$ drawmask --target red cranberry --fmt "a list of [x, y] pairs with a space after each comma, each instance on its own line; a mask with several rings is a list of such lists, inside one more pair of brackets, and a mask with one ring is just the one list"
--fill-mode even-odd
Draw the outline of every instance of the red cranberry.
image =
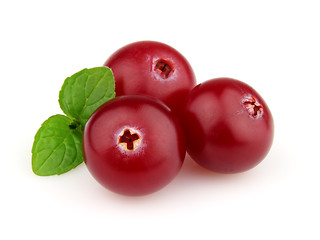
[[184, 119], [183, 123], [187, 141], [187, 151], [194, 160], [204, 167], [217, 172], [226, 173], [235, 173], [245, 171], [257, 165], [267, 154], [272, 144], [274, 127], [271, 113], [265, 102], [257, 92], [251, 87], [244, 83], [234, 79], [226, 78], [219, 78], [207, 81], [196, 86], [190, 93], [186, 102]]
[[108, 102], [101, 106], [91, 117], [85, 126], [83, 142], [83, 146], [85, 162], [93, 177], [105, 187], [117, 193], [128, 195], [142, 195], [151, 193], [160, 189], [166, 185], [176, 176], [182, 165], [186, 151], [182, 130], [168, 107], [158, 100], [145, 96], [122, 96]]
[[195, 75], [188, 61], [175, 49], [163, 43], [151, 41], [140, 41], [124, 46], [113, 54], [104, 64], [112, 69], [115, 79], [117, 96], [135, 94], [152, 96], [159, 99], [169, 106], [175, 112], [179, 112], [188, 93], [196, 84]]

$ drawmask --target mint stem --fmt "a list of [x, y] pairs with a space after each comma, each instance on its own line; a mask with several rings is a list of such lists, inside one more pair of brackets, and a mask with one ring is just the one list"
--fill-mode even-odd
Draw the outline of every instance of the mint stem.
[[80, 126], [81, 126], [80, 122], [77, 120], [73, 120], [73, 122], [69, 124], [69, 129], [74, 130], [78, 128]]

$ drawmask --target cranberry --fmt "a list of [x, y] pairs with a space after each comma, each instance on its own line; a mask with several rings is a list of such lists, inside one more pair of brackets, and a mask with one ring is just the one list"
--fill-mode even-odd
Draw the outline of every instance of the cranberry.
[[124, 46], [113, 54], [104, 64], [112, 69], [115, 78], [116, 88], [116, 96], [135, 94], [149, 95], [159, 99], [169, 106], [175, 112], [179, 112], [188, 93], [196, 84], [195, 75], [188, 61], [175, 49], [163, 43], [151, 41], [140, 41]]
[[84, 157], [86, 165], [95, 179], [105, 187], [117, 193], [128, 195], [142, 195], [151, 193], [160, 189], [166, 185], [176, 176], [180, 169], [184, 160], [186, 149], [182, 130], [168, 107], [158, 100], [145, 96], [126, 96], [118, 97], [102, 105], [90, 118], [85, 126], [83, 142]]
[[210, 80], [196, 86], [190, 93], [186, 102], [183, 124], [187, 142], [187, 151], [192, 158], [201, 165], [206, 168], [217, 172], [226, 173], [235, 173], [245, 171], [257, 165], [267, 154], [272, 144], [273, 138], [273, 119], [270, 111], [264, 100], [261, 97], [252, 87], [238, 80], [227, 78], [219, 78]]

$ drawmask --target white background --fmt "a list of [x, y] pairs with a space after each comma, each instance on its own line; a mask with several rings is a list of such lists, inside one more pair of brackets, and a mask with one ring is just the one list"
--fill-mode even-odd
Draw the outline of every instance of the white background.
[[[319, 239], [320, 191], [319, 91], [320, 71], [320, 9], [316, 1], [303, 0], [235, 1], [173, 1], [30, 1], [0, 1], [0, 40], [1, 154], [0, 177], [1, 190], [0, 205], [0, 239], [269, 239]], [[102, 65], [109, 55], [122, 46], [138, 40], [154, 40], [164, 42], [176, 48], [190, 61], [199, 83], [208, 79], [223, 76], [236, 78], [253, 86], [264, 98], [272, 111], [275, 122], [275, 139], [270, 153], [260, 165], [245, 173], [233, 175], [214, 174], [201, 168], [188, 158], [177, 178], [161, 191], [144, 197], [124, 197], [105, 190], [91, 177], [84, 164], [61, 176], [41, 177], [34, 175], [31, 169], [31, 149], [34, 135], [43, 121], [50, 116], [61, 112], [58, 102], [58, 93], [65, 78], [84, 68], [89, 68]]]

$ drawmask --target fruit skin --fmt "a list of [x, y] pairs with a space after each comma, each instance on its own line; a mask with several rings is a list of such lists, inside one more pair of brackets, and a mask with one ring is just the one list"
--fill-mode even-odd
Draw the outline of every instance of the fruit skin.
[[188, 93], [196, 84], [195, 75], [190, 64], [183, 55], [173, 48], [163, 43], [152, 41], [141, 41], [129, 44], [121, 48], [111, 55], [103, 65], [108, 66], [113, 72], [115, 78], [116, 92], [116, 96], [129, 95], [134, 94], [151, 96], [161, 100], [175, 112], [179, 112]]
[[[191, 157], [193, 159], [202, 166], [213, 171], [223, 173], [236, 173], [248, 170], [260, 163], [267, 154], [272, 144], [274, 132], [274, 125], [271, 113], [266, 103], [256, 91], [248, 85], [240, 81], [229, 78], [218, 78], [209, 80], [198, 85], [191, 91], [187, 99], [184, 109], [184, 118], [183, 125], [187, 143], [187, 151]], [[249, 99], [255, 103], [250, 102]]]
[[[114, 99], [101, 106], [91, 117], [88, 121], [85, 127], [83, 141], [83, 148], [85, 163], [93, 177], [105, 187], [119, 194], [136, 196], [152, 193], [160, 189], [169, 183], [178, 173], [183, 163], [186, 152], [186, 148], [182, 130], [178, 124], [176, 119], [168, 107], [158, 100], [145, 96], [122, 96]], [[133, 132], [124, 134], [126, 128]], [[130, 146], [128, 138], [132, 138], [135, 145], [130, 141]], [[127, 139], [128, 143], [122, 143]], [[130, 149], [125, 149], [128, 145]]]

